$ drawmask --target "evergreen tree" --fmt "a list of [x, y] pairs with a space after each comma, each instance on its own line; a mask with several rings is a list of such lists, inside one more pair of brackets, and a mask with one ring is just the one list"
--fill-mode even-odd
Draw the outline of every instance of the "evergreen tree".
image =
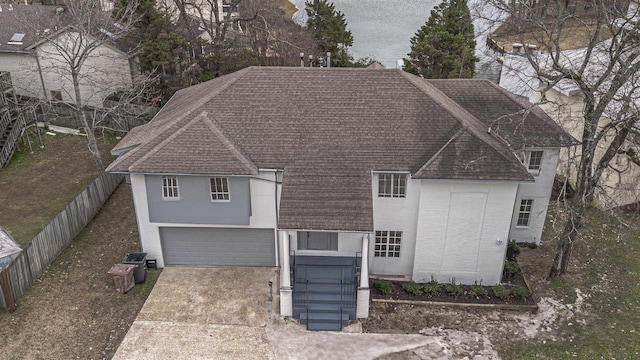
[[353, 37], [350, 31], [346, 30], [347, 24], [343, 13], [336, 11], [334, 5], [326, 0], [314, 0], [305, 2], [307, 16], [307, 28], [313, 32], [318, 43], [319, 49], [323, 55], [327, 52], [331, 52], [332, 66], [348, 66], [352, 63], [352, 58], [346, 49], [353, 44]]
[[473, 75], [477, 59], [474, 55], [475, 42], [474, 37], [474, 29], [471, 19], [469, 8], [466, 0], [445, 0], [432, 11], [428, 20], [411, 39], [411, 52], [407, 54], [408, 58], [404, 59], [404, 70], [408, 72], [428, 78], [469, 78]]

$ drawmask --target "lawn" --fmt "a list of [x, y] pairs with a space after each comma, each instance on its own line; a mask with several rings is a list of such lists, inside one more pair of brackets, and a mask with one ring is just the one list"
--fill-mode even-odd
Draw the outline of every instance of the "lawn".
[[[640, 359], [640, 225], [637, 214], [620, 215], [616, 217], [592, 208], [588, 227], [575, 244], [570, 271], [559, 280], [549, 283], [544, 278], [549, 269], [553, 255], [554, 244], [548, 244], [542, 248], [527, 251], [527, 257], [531, 260], [526, 269], [534, 279], [539, 294], [552, 297], [572, 306], [573, 315], [563, 320], [555, 331], [555, 341], [550, 337], [508, 343], [501, 351], [503, 358], [511, 359]], [[546, 237], [551, 237], [557, 234], [561, 227], [548, 223]]]
[[[41, 137], [44, 148], [40, 148], [37, 143], [33, 144], [33, 153], [30, 152], [25, 140], [8, 165], [0, 171], [0, 223], [22, 247], [26, 246], [60, 211], [88, 185], [94, 180], [98, 173], [87, 147], [86, 137], [61, 134], [53, 136], [42, 134]], [[108, 152], [116, 142], [112, 137], [98, 139], [104, 161], [108, 164], [112, 159]], [[32, 141], [36, 138], [32, 133], [30, 137]]]

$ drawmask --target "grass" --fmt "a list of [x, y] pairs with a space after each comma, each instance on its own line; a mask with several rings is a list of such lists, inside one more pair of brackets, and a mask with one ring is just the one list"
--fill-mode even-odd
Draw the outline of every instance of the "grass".
[[[88, 151], [85, 137], [60, 134], [53, 136], [41, 134], [44, 147], [34, 142], [32, 146], [33, 151], [31, 153], [24, 137], [19, 149], [6, 167], [0, 170], [0, 204], [3, 204], [0, 214], [0, 223], [21, 247], [25, 246], [74, 198], [98, 175], [94, 161]], [[112, 159], [108, 152], [115, 143], [115, 139], [106, 136], [98, 141], [105, 163], [109, 163]], [[37, 137], [31, 134], [30, 137], [32, 141]]]
[[[595, 209], [590, 212], [590, 221], [582, 236], [575, 244], [570, 272], [560, 280], [548, 284], [558, 299], [569, 299], [569, 304], [575, 297], [578, 288], [584, 298], [583, 312], [575, 314], [574, 318], [568, 319], [562, 332], [563, 341], [541, 343], [535, 340], [514, 342], [501, 354], [504, 358], [515, 359], [633, 359], [640, 358], [640, 279], [640, 225], [637, 220], [639, 215], [625, 215], [618, 218]], [[583, 320], [587, 321], [585, 325], [579, 324]]]

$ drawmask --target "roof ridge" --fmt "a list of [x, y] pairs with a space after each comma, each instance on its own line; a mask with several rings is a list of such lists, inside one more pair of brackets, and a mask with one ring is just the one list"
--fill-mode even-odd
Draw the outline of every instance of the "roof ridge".
[[439, 150], [435, 152], [433, 156], [426, 161], [414, 174], [418, 174], [420, 173], [432, 164], [439, 155], [443, 152], [445, 148], [447, 148], [449, 144], [458, 138], [462, 133], [466, 131], [464, 127], [463, 127], [457, 131]]
[[241, 161], [244, 166], [253, 174], [258, 174], [258, 168], [253, 162], [232, 139], [224, 130], [218, 123], [215, 119], [210, 116], [207, 111], [202, 111], [198, 117], [204, 118], [205, 122], [209, 128], [217, 137], [231, 152], [237, 159]]
[[[192, 103], [191, 110], [186, 111], [180, 116], [176, 118], [169, 123], [174, 124], [178, 122], [182, 119], [196, 111], [200, 107], [210, 101], [212, 97], [217, 95], [231, 85], [237, 81], [247, 73], [252, 67], [248, 67], [232, 73], [224, 75], [220, 77], [194, 85], [192, 86], [205, 86], [208, 82], [219, 81], [225, 78], [230, 78], [231, 80], [225, 83], [221, 86], [215, 89], [215, 91], [209, 93], [205, 96], [200, 97], [200, 99]], [[169, 104], [170, 101], [181, 93], [188, 92], [186, 91], [194, 89], [191, 87], [187, 87], [177, 91], [169, 100], [165, 106]], [[152, 119], [149, 123], [150, 123], [154, 120]], [[161, 109], [158, 114], [163, 110]]]
[[403, 71], [402, 76], [408, 81], [443, 108], [447, 112], [452, 115], [465, 130], [492, 148], [506, 160], [514, 164], [518, 164], [523, 171], [527, 171], [520, 161], [515, 156], [512, 149], [498, 136], [492, 136], [490, 130], [484, 131], [486, 125], [472, 114], [425, 79], [416, 76]]
[[[545, 111], [540, 108], [537, 104], [531, 103], [527, 100], [521, 98], [507, 90], [496, 84], [488, 80], [485, 80], [511, 101], [517, 105], [523, 107], [523, 110], [531, 112], [537, 117], [544, 121], [548, 125], [556, 128], [562, 131], [562, 129]], [[569, 135], [570, 140], [571, 144], [563, 145], [568, 146], [579, 144], [579, 143], [573, 136]]]

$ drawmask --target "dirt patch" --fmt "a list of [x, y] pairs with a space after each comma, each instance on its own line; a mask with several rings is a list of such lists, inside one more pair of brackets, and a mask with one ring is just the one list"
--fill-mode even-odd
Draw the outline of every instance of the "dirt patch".
[[107, 359], [111, 358], [144, 303], [157, 276], [156, 271], [150, 271], [145, 285], [137, 285], [125, 296], [115, 292], [112, 280], [107, 272], [113, 264], [121, 262], [125, 254], [140, 250], [130, 186], [122, 183], [96, 217], [70, 245], [18, 302], [18, 309], [12, 313], [0, 310], [0, 358], [7, 359]]

